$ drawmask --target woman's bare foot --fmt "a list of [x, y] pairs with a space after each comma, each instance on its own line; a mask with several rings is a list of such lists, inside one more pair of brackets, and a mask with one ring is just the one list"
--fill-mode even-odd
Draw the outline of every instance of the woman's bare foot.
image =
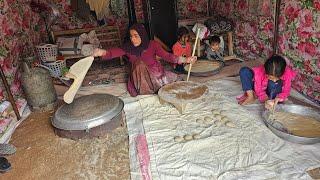
[[238, 103], [241, 105], [245, 105], [252, 104], [255, 100], [255, 96], [253, 91], [251, 90], [247, 91], [246, 90], [247, 97], [242, 101]]

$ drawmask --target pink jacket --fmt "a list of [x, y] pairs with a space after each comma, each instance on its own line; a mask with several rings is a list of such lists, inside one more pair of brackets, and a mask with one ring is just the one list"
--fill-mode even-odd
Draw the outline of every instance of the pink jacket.
[[[256, 67], [253, 68], [254, 76], [254, 89], [255, 93], [260, 101], [264, 101], [268, 99], [266, 92], [268, 81], [267, 74], [265, 73], [265, 69], [263, 65]], [[292, 79], [295, 77], [296, 73], [296, 72], [292, 70], [289, 66], [286, 66], [284, 74], [279, 78], [283, 81], [282, 92], [276, 96], [279, 98], [281, 102], [282, 101], [286, 100], [286, 98], [290, 95], [291, 83]]]

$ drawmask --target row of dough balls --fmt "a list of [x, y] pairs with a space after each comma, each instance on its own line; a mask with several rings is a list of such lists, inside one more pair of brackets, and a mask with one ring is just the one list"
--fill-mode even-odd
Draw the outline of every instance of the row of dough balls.
[[193, 140], [198, 139], [202, 138], [201, 137], [201, 135], [196, 133], [191, 135], [178, 136], [174, 137], [174, 141], [177, 142], [184, 142]]
[[[212, 113], [216, 120], [214, 121], [212, 118], [212, 117], [207, 116], [202, 119], [196, 119], [196, 122], [202, 124], [207, 124], [212, 122], [213, 120], [214, 122], [214, 124], [218, 126], [225, 125], [232, 128], [236, 127], [236, 126], [233, 122], [229, 120], [229, 118], [225, 116], [227, 113], [227, 111], [225, 110], [214, 109], [213, 108]], [[179, 136], [175, 136], [174, 139], [175, 142], [184, 142], [201, 138], [201, 135], [197, 133], [190, 135]]]
[[213, 116], [215, 119], [215, 120], [208, 116], [204, 117], [204, 119], [196, 119], [196, 122], [202, 124], [210, 124], [213, 120], [214, 122], [214, 124], [218, 126], [225, 125], [228, 127], [232, 127], [233, 128], [237, 126], [233, 123], [233, 122], [229, 120], [229, 118], [225, 116], [227, 112], [228, 111], [224, 110], [213, 109], [212, 112]]

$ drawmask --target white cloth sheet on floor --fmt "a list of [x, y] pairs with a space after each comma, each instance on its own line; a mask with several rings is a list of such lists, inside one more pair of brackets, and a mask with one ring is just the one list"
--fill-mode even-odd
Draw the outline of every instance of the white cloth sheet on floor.
[[[150, 157], [149, 172], [152, 179], [174, 180], [197, 179], [195, 180], [208, 179], [217, 179], [222, 180], [237, 179], [311, 179], [305, 171], [320, 166], [320, 144], [310, 145], [301, 145], [288, 142], [281, 139], [272, 133], [264, 124], [262, 120], [261, 113], [264, 107], [259, 103], [244, 107], [237, 104], [235, 97], [241, 93], [241, 88], [238, 78], [227, 78], [222, 80], [210, 81], [205, 84], [209, 87], [209, 94], [207, 99], [196, 104], [187, 104], [186, 114], [180, 115], [172, 105], [160, 105], [157, 95], [151, 96], [143, 96], [129, 101], [125, 99], [125, 110], [128, 129], [129, 134], [131, 179], [144, 179], [141, 172], [136, 146], [135, 137], [142, 134], [146, 136]], [[214, 118], [212, 114], [212, 109], [226, 110], [228, 112], [227, 117], [236, 124], [236, 128], [231, 128], [224, 126], [218, 127], [214, 125], [206, 125], [197, 123], [195, 119], [207, 117]], [[174, 141], [174, 137], [197, 133], [201, 133], [201, 139], [189, 141], [184, 143], [178, 143]]]

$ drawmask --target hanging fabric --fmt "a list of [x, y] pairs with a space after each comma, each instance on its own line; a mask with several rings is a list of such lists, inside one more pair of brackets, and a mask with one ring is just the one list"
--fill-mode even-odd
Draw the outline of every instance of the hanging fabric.
[[126, 6], [125, 8], [126, 2], [125, 0], [110, 0], [110, 4], [112, 13], [118, 16], [119, 17], [123, 17], [125, 15], [126, 11]]
[[90, 10], [95, 11], [98, 20], [102, 20], [105, 16], [109, 15], [109, 10], [110, 0], [86, 0], [86, 1], [89, 5], [90, 6]]

